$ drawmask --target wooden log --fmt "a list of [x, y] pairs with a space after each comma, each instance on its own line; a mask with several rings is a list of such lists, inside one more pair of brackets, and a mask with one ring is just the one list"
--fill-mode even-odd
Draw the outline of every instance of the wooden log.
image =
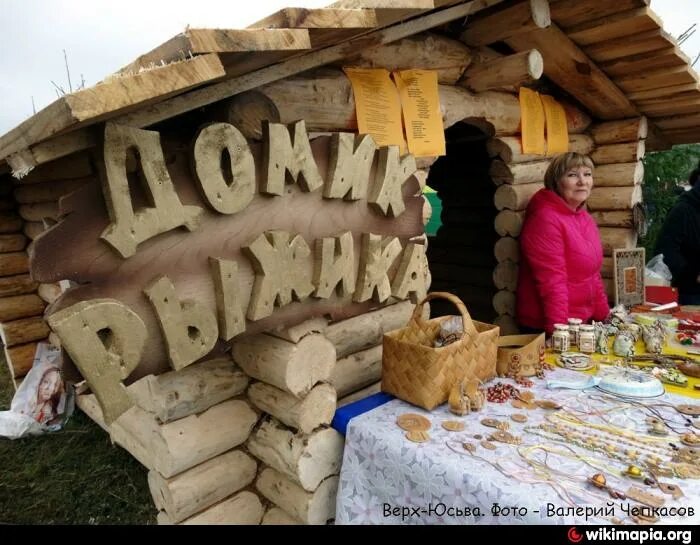
[[34, 317], [26, 318], [5, 322], [0, 325], [0, 335], [6, 347], [10, 347], [44, 339], [48, 336], [50, 330], [42, 316], [36, 316]]
[[302, 523], [288, 514], [278, 507], [273, 507], [266, 512], [262, 520], [261, 525], [297, 525]]
[[547, 28], [511, 37], [505, 41], [514, 51], [539, 50], [544, 59], [544, 75], [574, 97], [596, 117], [606, 120], [637, 116], [639, 115], [635, 107], [615, 83], [589, 59], [590, 49], [583, 52], [557, 25], [553, 24]]
[[631, 163], [639, 161], [644, 158], [645, 150], [645, 145], [644, 141], [637, 141], [633, 142], [607, 145], [597, 147], [590, 157], [596, 165], [616, 163]]
[[609, 16], [620, 12], [637, 8], [649, 4], [649, 0], [619, 0], [615, 2], [609, 2], [601, 3], [596, 0], [558, 0], [551, 3], [551, 13], [552, 19], [562, 26], [566, 28], [581, 24], [587, 21]]
[[25, 222], [23, 225], [22, 232], [32, 241], [39, 237], [47, 229], [43, 222]]
[[249, 379], [241, 370], [236, 367], [230, 357], [222, 357], [191, 365], [181, 370], [168, 372], [157, 376], [149, 375], [131, 384], [128, 388], [129, 396], [138, 406], [152, 414], [162, 423], [168, 422], [203, 412], [213, 406], [244, 392], [248, 385]]
[[609, 227], [600, 227], [600, 234], [603, 247], [603, 252], [605, 256], [613, 256], [613, 249], [626, 249], [635, 248], [637, 244], [637, 233], [634, 229], [629, 229]]
[[26, 375], [32, 367], [38, 343], [34, 342], [5, 348], [5, 357], [12, 378], [20, 378]]
[[16, 233], [22, 229], [23, 222], [21, 217], [13, 212], [7, 212], [3, 213], [0, 213], [0, 233]]
[[6, 297], [31, 293], [36, 292], [38, 284], [32, 280], [28, 274], [20, 274], [20, 275], [0, 277], [0, 297]]
[[336, 390], [331, 385], [323, 383], [316, 385], [302, 400], [273, 386], [260, 382], [255, 382], [248, 390], [247, 394], [252, 404], [260, 410], [273, 416], [288, 426], [306, 434], [310, 433], [321, 425], [330, 425], [334, 415], [337, 401]]
[[34, 169], [27, 175], [22, 177], [19, 181], [20, 184], [30, 184], [46, 182], [54, 182], [60, 180], [82, 178], [90, 176], [95, 173], [88, 153], [77, 153], [54, 161], [49, 164], [41, 165]]
[[638, 117], [629, 119], [616, 121], [612, 121], [593, 125], [590, 130], [591, 135], [596, 145], [616, 144], [626, 142], [635, 142], [646, 139], [648, 132], [648, 123], [646, 117]]
[[507, 315], [502, 315], [497, 317], [494, 321], [495, 325], [498, 325], [500, 329], [500, 335], [504, 336], [509, 335], [516, 335], [520, 334], [520, 330], [518, 325], [513, 316]]
[[265, 331], [266, 333], [293, 343], [297, 343], [305, 336], [312, 333], [323, 333], [328, 325], [328, 320], [324, 317], [315, 317], [294, 326]]
[[112, 423], [109, 430], [112, 440], [127, 450], [141, 463], [150, 470], [154, 470], [164, 477], [169, 478], [234, 448], [247, 440], [257, 419], [257, 415], [244, 400], [229, 400], [212, 407], [197, 415], [193, 415], [159, 426], [154, 416], [137, 406], [133, 406]]
[[588, 206], [591, 210], [629, 210], [642, 201], [642, 188], [638, 184], [637, 186], [617, 187], [594, 187], [594, 188], [587, 202]]
[[343, 455], [344, 437], [332, 428], [325, 428], [308, 435], [296, 434], [271, 417], [263, 421], [249, 439], [246, 445], [249, 452], [264, 463], [280, 472], [309, 492], [313, 492], [324, 479], [339, 472]]
[[343, 397], [368, 385], [377, 381], [381, 378], [382, 366], [382, 346], [381, 345], [351, 354], [337, 361], [332, 375], [329, 381], [336, 390], [338, 397]]
[[0, 235], [0, 253], [18, 252], [24, 250], [27, 245], [28, 240], [26, 236], [20, 233]]
[[24, 252], [13, 252], [9, 253], [0, 254], [0, 276], [4, 277], [9, 276], [23, 274], [29, 272], [28, 261], [28, 255]]
[[39, 284], [37, 292], [40, 298], [47, 303], [52, 303], [60, 297], [64, 290], [59, 283], [43, 283]]
[[22, 295], [0, 298], [0, 321], [2, 322], [42, 315], [46, 305], [42, 299], [36, 295]]
[[595, 186], [633, 186], [642, 183], [644, 178], [644, 164], [640, 161], [637, 162], [604, 164], [596, 167], [593, 173], [594, 183]]
[[494, 247], [494, 253], [498, 262], [502, 262], [506, 260], [509, 260], [515, 263], [519, 263], [520, 252], [519, 243], [517, 239], [510, 237], [504, 237], [499, 239]]
[[15, 187], [14, 194], [16, 201], [21, 204], [28, 204], [50, 202], [58, 201], [62, 197], [89, 183], [98, 183], [94, 177], [86, 177], [84, 178], [63, 180], [55, 182], [49, 182], [26, 185], [22, 185]]
[[614, 274], [614, 265], [612, 257], [604, 257], [603, 262], [601, 268], [601, 276], [604, 278], [612, 278]]
[[634, 228], [634, 216], [633, 211], [630, 209], [628, 210], [593, 211], [590, 212], [599, 227], [615, 227]]
[[238, 491], [254, 481], [258, 464], [252, 457], [240, 450], [232, 450], [211, 459], [171, 478], [165, 478], [156, 471], [148, 471], [148, 483], [156, 508], [165, 512], [172, 523], [178, 523], [208, 508]]
[[304, 397], [317, 382], [326, 381], [331, 375], [336, 359], [336, 352], [331, 342], [320, 334], [312, 334], [303, 338], [296, 344], [265, 334], [260, 334], [243, 338], [233, 344], [232, 352], [234, 361], [250, 376], [277, 387], [298, 397]]
[[506, 315], [515, 316], [516, 304], [516, 296], [514, 292], [506, 290], [500, 290], [493, 296], [493, 307], [499, 315]]
[[479, 92], [513, 86], [517, 87], [538, 80], [542, 75], [544, 67], [544, 62], [541, 54], [536, 49], [502, 57], [483, 64], [471, 64], [465, 72], [463, 77], [458, 84], [474, 92]]
[[37, 222], [41, 222], [44, 218], [48, 218], [57, 222], [60, 216], [58, 202], [56, 201], [50, 201], [48, 202], [44, 202], [20, 205], [18, 211], [20, 217], [26, 221]]
[[[354, 100], [349, 80], [341, 70], [325, 69], [295, 76], [234, 97], [229, 101], [220, 119], [233, 124], [249, 139], [262, 139], [262, 120], [280, 123], [290, 123], [304, 118], [308, 132], [344, 132], [357, 130], [357, 123]], [[520, 109], [517, 97], [510, 93], [494, 92], [472, 93], [461, 87], [440, 84], [439, 93], [445, 128], [465, 119], [483, 119], [490, 127], [490, 134], [509, 135], [520, 133]], [[570, 103], [564, 102], [569, 133], [582, 133], [592, 122], [587, 115]]]
[[271, 468], [265, 468], [256, 481], [256, 488], [267, 499], [281, 508], [291, 516], [307, 524], [324, 524], [335, 516], [335, 500], [338, 484], [338, 477], [330, 477], [324, 480], [314, 492], [308, 492], [279, 472]]
[[527, 184], [542, 183], [544, 179], [544, 175], [549, 165], [550, 161], [540, 161], [516, 164], [507, 164], [500, 160], [496, 160], [491, 163], [489, 172], [495, 184], [499, 185], [504, 184]]
[[496, 287], [500, 290], [506, 290], [515, 292], [517, 288], [518, 272], [518, 264], [510, 260], [506, 260], [499, 263], [494, 270], [493, 275], [493, 280]]
[[373, 384], [346, 396], [338, 400], [337, 408], [339, 408], [359, 400], [364, 399], [381, 391], [381, 380]]
[[338, 322], [329, 325], [324, 334], [329, 341], [335, 346], [337, 358], [342, 358], [348, 355], [376, 345], [381, 344], [384, 333], [397, 329], [406, 325], [413, 311], [414, 306], [408, 300], [399, 303], [381, 308], [381, 309]]
[[435, 33], [424, 33], [388, 44], [364, 49], [356, 56], [351, 57], [342, 61], [343, 65], [357, 67], [366, 67], [371, 68], [380, 67], [392, 72], [400, 70], [413, 69], [433, 70], [437, 72], [439, 84], [455, 85], [471, 62], [471, 56], [470, 49], [461, 42]]
[[518, 185], [506, 184], [500, 186], [496, 191], [494, 197], [494, 202], [497, 209], [502, 210], [506, 209], [516, 211], [525, 210], [530, 199], [535, 193], [544, 187], [543, 183], [533, 183], [531, 184], [522, 184]]
[[517, 211], [504, 209], [498, 213], [494, 221], [495, 231], [502, 236], [509, 236], [518, 237], [521, 232], [525, 214], [525, 211]]
[[[523, 163], [544, 160], [542, 155], [522, 154], [522, 142], [520, 136], [502, 136], [490, 139], [487, 143], [487, 150], [490, 157], [498, 157], [505, 163]], [[584, 134], [571, 134], [569, 137], [569, 151], [580, 153], [586, 155], [590, 154], [594, 147], [593, 139], [589, 136]]]
[[[189, 518], [179, 524], [183, 525], [258, 525], [262, 519], [264, 508], [257, 495], [249, 491], [242, 491], [216, 504], [208, 509]], [[169, 525], [173, 523], [165, 512], [159, 512], [157, 519], [158, 525]]]
[[520, 2], [508, 8], [500, 10], [468, 23], [460, 38], [464, 43], [470, 46], [486, 45], [507, 39], [519, 34], [531, 32], [534, 30], [548, 27], [551, 23], [549, 4], [546, 0], [532, 0], [525, 2]]

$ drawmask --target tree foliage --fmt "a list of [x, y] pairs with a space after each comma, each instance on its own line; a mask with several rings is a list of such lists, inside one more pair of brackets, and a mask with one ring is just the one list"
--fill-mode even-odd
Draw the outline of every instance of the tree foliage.
[[675, 202], [683, 187], [686, 183], [690, 172], [697, 167], [700, 160], [700, 144], [690, 144], [688, 145], [679, 145], [667, 151], [647, 154], [644, 160], [645, 172], [643, 189], [644, 201], [647, 211], [648, 231], [645, 237], [640, 238], [640, 244], [645, 246], [647, 258], [651, 258], [654, 254], [654, 249], [658, 235], [668, 212]]

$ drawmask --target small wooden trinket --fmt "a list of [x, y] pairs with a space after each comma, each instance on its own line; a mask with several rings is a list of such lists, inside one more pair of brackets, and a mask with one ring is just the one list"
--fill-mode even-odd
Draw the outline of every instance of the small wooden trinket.
[[453, 432], [460, 432], [465, 429], [465, 425], [463, 422], [452, 420], [447, 421], [443, 421], [442, 426], [445, 430]]
[[491, 418], [485, 418], [480, 421], [481, 424], [488, 427], [495, 428], [499, 428], [497, 427], [501, 424], [498, 420]]
[[639, 488], [635, 487], [630, 487], [625, 494], [631, 499], [649, 506], [658, 508], [662, 507], [665, 503], [665, 499], [645, 491]]
[[598, 488], [607, 488], [607, 481], [605, 477], [602, 473], [598, 473], [589, 478], [589, 482]]
[[517, 437], [506, 431], [502, 430], [498, 430], [489, 436], [489, 440], [509, 444], [520, 444], [521, 438]]
[[463, 449], [466, 450], [472, 454], [474, 454], [476, 451], [476, 447], [474, 444], [466, 442], [465, 441], [462, 445]]
[[517, 409], [521, 410], [526, 409], [528, 404], [518, 399], [516, 399], [511, 402], [511, 406]]
[[494, 444], [488, 441], [485, 440], [480, 443], [482, 447], [488, 450], [495, 450], [498, 448]]
[[408, 431], [405, 435], [407, 439], [413, 442], [417, 443], [421, 443], [426, 442], [430, 440], [429, 434], [425, 431], [417, 431]]
[[624, 475], [636, 479], [641, 479], [644, 477], [642, 471], [638, 466], [634, 465], [630, 465], [624, 472]]
[[431, 422], [425, 417], [421, 415], [412, 413], [406, 413], [397, 417], [397, 421], [396, 422], [399, 427], [407, 431], [428, 431], [431, 427]]
[[696, 416], [700, 416], [700, 405], [682, 404], [676, 406], [676, 410], [682, 414], [695, 417]]
[[472, 437], [474, 437], [474, 439], [478, 440], [482, 440], [483, 436], [480, 434], [476, 434]]
[[682, 435], [680, 439], [682, 443], [686, 445], [691, 447], [695, 447], [700, 446], [700, 437], [694, 433], [690, 432]]
[[527, 416], [522, 414], [517, 413], [512, 415], [511, 414], [511, 419], [516, 422], [520, 423], [524, 423], [528, 420]]
[[558, 404], [550, 400], [535, 400], [534, 403], [540, 408], [548, 410], [556, 410], [561, 409], [561, 405]]
[[670, 495], [675, 499], [679, 499], [684, 496], [684, 495], [680, 487], [674, 484], [667, 483], [663, 483], [659, 482], [658, 485], [659, 489], [664, 493]]

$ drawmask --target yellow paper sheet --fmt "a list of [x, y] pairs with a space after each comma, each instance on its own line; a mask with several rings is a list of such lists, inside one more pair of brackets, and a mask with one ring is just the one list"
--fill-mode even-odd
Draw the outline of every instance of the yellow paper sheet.
[[563, 106], [556, 101], [553, 97], [546, 95], [540, 95], [545, 114], [547, 134], [547, 154], [550, 155], [567, 152], [569, 145], [568, 130], [566, 116]]
[[418, 157], [437, 156], [446, 155], [446, 148], [444, 130], [440, 108], [437, 72], [430, 70], [406, 70], [393, 73], [400, 97], [409, 152]]
[[521, 86], [519, 96], [521, 115], [521, 131], [523, 154], [530, 154], [545, 155], [545, 116], [544, 111], [540, 97], [537, 92]]
[[396, 145], [400, 147], [402, 156], [406, 151], [406, 145], [403, 133], [401, 117], [401, 106], [398, 92], [390, 77], [390, 73], [383, 69], [343, 68], [351, 83], [355, 100], [359, 134], [370, 134], [378, 146]]

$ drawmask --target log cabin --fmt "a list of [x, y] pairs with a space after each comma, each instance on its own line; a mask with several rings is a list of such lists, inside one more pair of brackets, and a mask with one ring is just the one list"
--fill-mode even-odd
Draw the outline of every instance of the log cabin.
[[[643, 154], [700, 140], [700, 94], [696, 72], [645, 0], [341, 0], [323, 9], [285, 8], [243, 29], [188, 29], [88, 89], [67, 94], [0, 137], [0, 329], [6, 361], [16, 383], [30, 370], [38, 341], [62, 346], [67, 377], [86, 381], [90, 392], [79, 396], [79, 406], [146, 467], [159, 523], [323, 524], [332, 519], [343, 440], [329, 425], [336, 408], [379, 390], [382, 334], [407, 323], [415, 303], [427, 290], [452, 292], [462, 298], [474, 318], [499, 325], [503, 334], [517, 332], [514, 315], [519, 256], [518, 240], [528, 199], [541, 188], [549, 150], [523, 152], [527, 124], [522, 89], [554, 100], [571, 150], [589, 154], [596, 165], [596, 185], [588, 205], [600, 228], [606, 256], [601, 274], [612, 285], [612, 249], [634, 247], [643, 225]], [[359, 101], [348, 68], [433, 73], [445, 146], [444, 154], [403, 154], [360, 132]], [[423, 232], [431, 211], [421, 194], [427, 184], [441, 200], [440, 228], [430, 237]], [[433, 315], [453, 311], [435, 304]]]

